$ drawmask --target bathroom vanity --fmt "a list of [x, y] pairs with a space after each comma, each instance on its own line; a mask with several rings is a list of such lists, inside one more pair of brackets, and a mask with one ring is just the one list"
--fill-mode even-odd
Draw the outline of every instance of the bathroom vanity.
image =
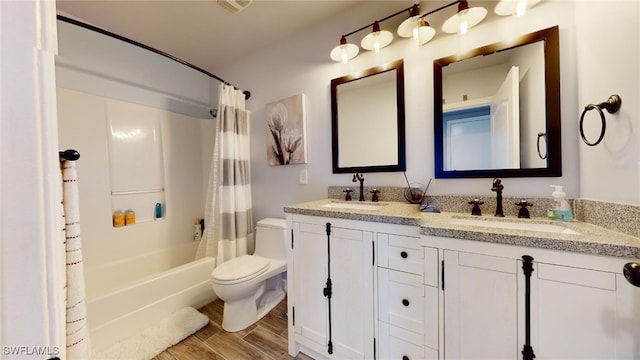
[[417, 205], [395, 202], [374, 203], [342, 202], [334, 198], [285, 207], [288, 230], [289, 355], [294, 355], [301, 351], [317, 359], [472, 359], [530, 359], [577, 358], [626, 359], [639, 357], [640, 321], [640, 289], [628, 283], [622, 273], [623, 264], [640, 259], [640, 239], [586, 223], [554, 223], [541, 219], [529, 219], [481, 217], [454, 213], [420, 213]]

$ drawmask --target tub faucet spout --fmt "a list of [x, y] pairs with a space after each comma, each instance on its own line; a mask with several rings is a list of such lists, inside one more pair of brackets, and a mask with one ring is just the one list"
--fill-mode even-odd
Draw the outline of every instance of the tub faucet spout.
[[363, 185], [364, 181], [364, 177], [363, 174], [355, 172], [353, 176], [352, 182], [356, 182], [358, 181], [360, 182], [360, 186], [359, 201], [365, 201], [364, 194], [364, 189]]
[[505, 187], [501, 184], [501, 180], [497, 178], [495, 178], [494, 177], [492, 186], [491, 191], [495, 191], [497, 195], [496, 200], [496, 211], [494, 216], [499, 217], [504, 217], [502, 201], [502, 191]]

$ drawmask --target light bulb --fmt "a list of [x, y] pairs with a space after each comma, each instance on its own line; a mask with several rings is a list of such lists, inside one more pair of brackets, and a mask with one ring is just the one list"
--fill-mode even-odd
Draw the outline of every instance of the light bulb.
[[381, 48], [380, 43], [379, 32], [375, 32], [373, 35], [373, 46], [375, 53], [379, 53]]
[[524, 16], [526, 12], [527, 6], [527, 1], [525, 0], [518, 0], [516, 7], [516, 11], [515, 15], [518, 17]]
[[468, 19], [467, 14], [468, 10], [464, 10], [460, 12], [457, 15], [459, 19], [459, 28], [458, 33], [461, 35], [465, 35], [468, 31], [469, 26], [468, 23]]
[[419, 37], [420, 32], [419, 29], [419, 25], [417, 22], [413, 27], [412, 38], [414, 39], [418, 39]]
[[342, 62], [346, 64], [347, 63], [349, 59], [348, 57], [347, 46], [345, 45], [341, 45], [341, 51], [340, 49], [341, 54], [341, 58]]

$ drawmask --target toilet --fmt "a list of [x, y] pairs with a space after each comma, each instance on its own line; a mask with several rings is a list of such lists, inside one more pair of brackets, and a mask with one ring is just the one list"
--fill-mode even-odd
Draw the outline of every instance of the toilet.
[[285, 237], [286, 219], [267, 218], [259, 221], [256, 226], [255, 237], [255, 251], [253, 255], [243, 255], [225, 262], [221, 264], [212, 271], [212, 284], [214, 292], [224, 303], [222, 327], [229, 332], [236, 332], [244, 329], [263, 317], [285, 297], [283, 275], [286, 270], [286, 252]]

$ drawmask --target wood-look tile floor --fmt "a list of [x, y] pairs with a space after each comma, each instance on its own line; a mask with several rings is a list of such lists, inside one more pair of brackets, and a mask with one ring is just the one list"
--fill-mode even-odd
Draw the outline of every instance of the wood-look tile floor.
[[279, 360], [283, 359], [292, 360], [312, 360], [314, 359], [301, 353], [295, 359], [287, 354], [287, 314], [286, 299], [282, 301], [269, 313], [259, 321], [241, 332], [229, 333], [223, 330], [221, 326], [224, 302], [218, 299], [197, 310], [209, 317], [209, 324], [187, 338], [156, 356], [153, 360], [223, 360], [252, 359]]

